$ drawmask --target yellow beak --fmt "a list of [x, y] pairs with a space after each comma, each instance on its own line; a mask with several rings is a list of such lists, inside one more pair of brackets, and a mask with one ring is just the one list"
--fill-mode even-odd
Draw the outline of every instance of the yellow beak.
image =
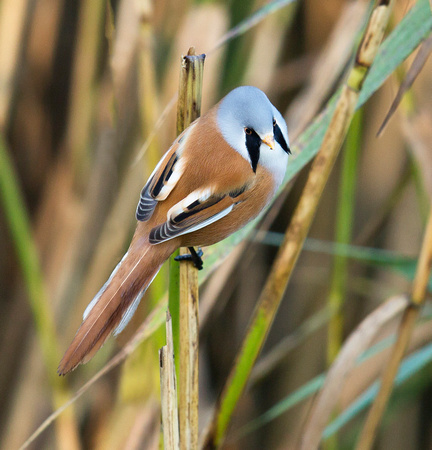
[[262, 142], [266, 144], [270, 149], [274, 150], [275, 146], [275, 142], [274, 138], [272, 134], [269, 134], [263, 137]]

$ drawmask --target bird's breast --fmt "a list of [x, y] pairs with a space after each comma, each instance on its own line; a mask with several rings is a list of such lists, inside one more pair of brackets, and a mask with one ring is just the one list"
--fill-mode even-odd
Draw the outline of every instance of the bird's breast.
[[234, 199], [235, 205], [232, 211], [226, 216], [202, 229], [192, 233], [181, 236], [182, 246], [206, 246], [211, 245], [224, 239], [244, 226], [258, 215], [269, 202], [273, 196], [276, 188], [273, 176], [266, 168], [259, 167], [255, 176], [255, 181], [244, 192]]

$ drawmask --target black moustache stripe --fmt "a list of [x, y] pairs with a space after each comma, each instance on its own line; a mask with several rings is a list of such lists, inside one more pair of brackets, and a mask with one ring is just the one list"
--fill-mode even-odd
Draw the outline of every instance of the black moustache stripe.
[[261, 138], [258, 135], [253, 129], [251, 134], [246, 134], [246, 147], [248, 151], [250, 158], [252, 168], [255, 174], [256, 171], [260, 155]]
[[291, 154], [291, 152], [286, 142], [279, 126], [275, 123], [274, 128], [274, 137], [275, 139], [286, 153], [289, 154]]

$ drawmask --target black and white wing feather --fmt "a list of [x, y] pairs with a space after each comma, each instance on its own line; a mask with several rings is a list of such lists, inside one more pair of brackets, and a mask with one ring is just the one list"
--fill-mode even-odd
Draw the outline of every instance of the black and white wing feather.
[[213, 223], [229, 214], [235, 205], [235, 200], [229, 195], [215, 195], [210, 189], [198, 190], [193, 192], [180, 202], [173, 206], [168, 212], [166, 222], [152, 229], [149, 236], [149, 240], [151, 244], [157, 244], [184, 234], [193, 232], [198, 230]]
[[162, 158], [151, 175], [148, 181], [141, 192], [140, 199], [136, 211], [136, 217], [138, 221], [147, 221], [152, 215], [158, 201], [162, 201], [166, 199], [177, 183], [184, 171], [184, 162], [181, 158], [187, 138], [194, 127], [192, 124], [177, 140], [175, 143]]

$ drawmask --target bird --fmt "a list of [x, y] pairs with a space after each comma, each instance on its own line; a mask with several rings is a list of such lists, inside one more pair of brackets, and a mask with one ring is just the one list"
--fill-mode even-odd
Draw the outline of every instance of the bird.
[[251, 86], [240, 86], [230, 92], [205, 114], [196, 120], [179, 135], [157, 165], [141, 192], [136, 212], [137, 225], [128, 250], [116, 267], [109, 278], [84, 311], [82, 323], [59, 364], [58, 375], [64, 375], [91, 359], [111, 334], [118, 335], [125, 327], [135, 312], [142, 297], [163, 264], [178, 247], [189, 247], [192, 259], [197, 267], [201, 266], [201, 258], [192, 247], [209, 246], [225, 238], [251, 221], [270, 201], [283, 181], [290, 153], [287, 125], [282, 115], [259, 88]]

